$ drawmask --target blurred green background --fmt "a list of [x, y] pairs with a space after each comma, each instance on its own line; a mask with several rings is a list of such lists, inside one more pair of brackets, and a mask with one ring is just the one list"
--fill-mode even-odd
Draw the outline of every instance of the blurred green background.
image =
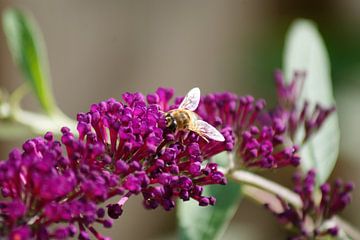
[[[31, 12], [37, 21], [43, 33], [49, 57], [53, 89], [60, 108], [72, 118], [78, 111], [87, 111], [91, 103], [112, 97], [119, 98], [121, 93], [127, 91], [139, 91], [146, 93], [153, 91], [159, 86], [175, 87], [177, 94], [185, 94], [188, 89], [198, 85], [204, 92], [231, 90], [239, 94], [249, 94], [266, 99], [271, 106], [274, 102], [275, 92], [272, 75], [274, 69], [281, 67], [282, 51], [285, 35], [289, 24], [298, 17], [313, 19], [317, 23], [328, 49], [332, 66], [332, 75], [341, 128], [341, 141], [340, 158], [332, 176], [352, 180], [360, 187], [360, 149], [358, 145], [360, 114], [360, 0], [329, 1], [299, 1], [271, 0], [265, 1], [233, 0], [171, 1], [159, 0], [121, 1], [117, 0], [99, 1], [94, 0], [60, 1], [32, 0], [0, 0], [0, 11], [10, 6], [20, 7]], [[111, 231], [112, 239], [157, 239], [165, 235], [165, 239], [175, 231], [175, 214], [161, 210], [147, 211], [140, 207], [140, 199], [135, 199], [127, 205], [123, 216]], [[224, 239], [278, 239], [284, 236], [282, 229], [271, 215], [263, 209], [245, 200], [241, 206]], [[0, 36], [0, 86], [12, 91], [22, 82], [20, 73], [13, 63], [2, 32]], [[360, 229], [359, 199], [360, 191], [355, 190], [353, 204], [344, 212], [344, 217]], [[2, 141], [0, 147], [0, 156], [3, 160], [11, 148], [22, 142]], [[290, 171], [279, 171], [267, 174], [281, 183], [288, 180]], [[38, 109], [36, 101], [30, 97], [24, 102], [29, 109]]]

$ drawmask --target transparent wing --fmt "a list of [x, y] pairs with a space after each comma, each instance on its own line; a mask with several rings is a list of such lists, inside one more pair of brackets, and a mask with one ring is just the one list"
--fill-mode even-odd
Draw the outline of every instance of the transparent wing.
[[199, 133], [208, 138], [214, 140], [222, 142], [226, 140], [225, 139], [223, 135], [214, 127], [208, 123], [202, 120], [196, 120], [195, 124]]
[[200, 100], [200, 89], [196, 87], [196, 88], [191, 89], [187, 94], [179, 106], [179, 109], [186, 109], [191, 111], [195, 111], [197, 108], [199, 104]]

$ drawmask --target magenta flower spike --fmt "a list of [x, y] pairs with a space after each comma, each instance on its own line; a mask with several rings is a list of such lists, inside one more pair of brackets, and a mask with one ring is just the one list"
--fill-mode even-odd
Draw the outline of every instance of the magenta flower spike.
[[320, 194], [316, 190], [316, 173], [314, 170], [310, 170], [303, 178], [299, 173], [295, 174], [293, 179], [294, 183], [294, 191], [301, 197], [302, 207], [300, 210], [295, 206], [288, 203], [283, 199], [279, 198], [282, 205], [283, 210], [279, 212], [273, 209], [272, 210], [268, 204], [266, 207], [275, 214], [280, 222], [295, 231], [294, 235], [292, 239], [311, 239], [319, 237], [332, 236], [334, 237], [338, 235], [338, 226], [327, 227], [324, 223], [335, 215], [341, 212], [344, 208], [350, 204], [351, 200], [351, 193], [354, 187], [353, 183], [344, 183], [340, 180], [335, 181], [333, 184], [325, 183], [320, 186]]
[[[77, 114], [79, 137], [75, 137], [67, 127], [62, 128], [61, 142], [55, 140], [52, 134], [48, 133], [42, 138], [38, 137], [25, 142], [22, 151], [16, 149], [11, 152], [7, 161], [0, 162], [0, 186], [3, 199], [0, 203], [1, 221], [0, 236], [8, 236], [12, 239], [65, 239], [77, 235], [79, 239], [90, 239], [91, 234], [98, 239], [107, 239], [95, 229], [94, 224], [99, 223], [106, 228], [112, 227], [112, 220], [120, 217], [129, 198], [134, 195], [142, 194], [144, 206], [150, 209], [160, 206], [167, 210], [174, 208], [178, 198], [186, 201], [192, 198], [202, 206], [215, 205], [215, 197], [202, 195], [203, 186], [211, 184], [226, 184], [226, 180], [222, 172], [217, 169], [217, 164], [204, 161], [220, 152], [232, 150], [234, 142], [232, 132], [229, 128], [218, 129], [224, 134], [225, 142], [206, 141], [194, 132], [188, 131], [178, 131], [174, 133], [167, 129], [164, 114], [170, 107], [169, 103], [174, 90], [159, 88], [155, 94], [149, 94], [146, 99], [141, 93], [124, 93], [122, 102], [112, 99], [92, 105], [89, 112]], [[99, 203], [112, 199], [105, 209], [99, 207]]]
[[[177, 199], [197, 201], [200, 206], [215, 205], [216, 199], [212, 196], [203, 196], [203, 187], [212, 184], [226, 184], [227, 180], [216, 164], [208, 159], [223, 151], [233, 151], [238, 160], [234, 167], [246, 168], [273, 169], [299, 165], [298, 147], [285, 144], [288, 132], [292, 132], [303, 123], [309, 136], [316, 131], [332, 110], [318, 107], [309, 119], [306, 105], [300, 113], [296, 110], [294, 99], [296, 94], [296, 82], [286, 86], [278, 72], [277, 81], [279, 99], [285, 103], [269, 113], [265, 109], [265, 100], [256, 100], [250, 96], [241, 97], [228, 92], [210, 94], [203, 96], [194, 112], [201, 119], [216, 128], [217, 136], [221, 135], [221, 141], [205, 137], [194, 130], [169, 128], [165, 113], [178, 108], [184, 97], [179, 97], [172, 103], [173, 89], [160, 88], [154, 93], [145, 96], [140, 93], [124, 93], [121, 101], [110, 99], [91, 106], [88, 112], [78, 114], [77, 137], [66, 126], [61, 129], [62, 134], [61, 141], [55, 140], [51, 133], [26, 141], [22, 150], [14, 149], [9, 155], [8, 159], [0, 163], [0, 187], [3, 198], [0, 202], [0, 236], [8, 236], [12, 239], [64, 239], [76, 236], [80, 239], [90, 239], [92, 235], [97, 239], [108, 239], [95, 229], [94, 224], [100, 224], [106, 228], [110, 228], [115, 220], [122, 215], [126, 203], [132, 196], [142, 194], [144, 208], [154, 209], [160, 206], [167, 211], [175, 207]], [[350, 201], [348, 192], [352, 190], [351, 184], [344, 187], [339, 182], [331, 191], [328, 185], [322, 186], [323, 198], [316, 212], [327, 218], [343, 209]], [[305, 185], [298, 184], [296, 189], [304, 204], [303, 215], [313, 211], [315, 204], [312, 199], [315, 173], [309, 173]], [[302, 220], [290, 206], [279, 218], [301, 228]], [[98, 207], [103, 202], [109, 202], [105, 208]], [[298, 119], [290, 117], [298, 113]], [[335, 234], [336, 229], [330, 231]]]
[[302, 126], [305, 131], [304, 138], [297, 144], [301, 144], [310, 138], [315, 132], [319, 130], [325, 121], [335, 109], [335, 106], [325, 107], [317, 104], [312, 108], [306, 100], [303, 102], [299, 101], [300, 95], [302, 91], [303, 84], [306, 79], [306, 73], [302, 72], [295, 72], [292, 81], [287, 84], [281, 71], [277, 70], [274, 75], [275, 77], [276, 87], [278, 99], [278, 105], [272, 113], [270, 118], [274, 119], [278, 119], [283, 122], [292, 140], [295, 141], [295, 134]]

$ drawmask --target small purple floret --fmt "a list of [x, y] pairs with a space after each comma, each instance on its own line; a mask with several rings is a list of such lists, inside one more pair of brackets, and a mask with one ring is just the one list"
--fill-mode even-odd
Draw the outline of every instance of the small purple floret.
[[[318, 237], [331, 236], [337, 236], [338, 232], [338, 227], [336, 226], [324, 229], [320, 224], [332, 218], [336, 214], [342, 211], [351, 201], [351, 192], [353, 189], [353, 183], [344, 183], [338, 179], [334, 184], [325, 183], [320, 186], [321, 194], [320, 201], [315, 197], [316, 179], [316, 173], [314, 170], [310, 170], [304, 178], [299, 174], [294, 175], [293, 182], [294, 180], [294, 190], [300, 197], [302, 201], [302, 208], [300, 211], [294, 206], [288, 203], [284, 200], [280, 198], [279, 199], [283, 207], [283, 212], [277, 212], [269, 208], [278, 218], [281, 223], [285, 225], [291, 226], [296, 233], [294, 239], [310, 239]], [[311, 220], [319, 224], [313, 229], [304, 229], [305, 221]]]

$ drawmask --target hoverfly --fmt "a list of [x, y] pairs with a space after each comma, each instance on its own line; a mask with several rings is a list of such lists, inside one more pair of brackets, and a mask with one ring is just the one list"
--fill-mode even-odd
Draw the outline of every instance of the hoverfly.
[[214, 127], [208, 123], [200, 119], [199, 119], [198, 115], [194, 112], [197, 108], [199, 104], [200, 100], [200, 88], [192, 88], [187, 94], [177, 109], [171, 110], [165, 113], [166, 125], [170, 130], [174, 132], [177, 130], [188, 130], [192, 131], [196, 133], [208, 142], [208, 138], [209, 139], [222, 142], [225, 141], [224, 136]]

